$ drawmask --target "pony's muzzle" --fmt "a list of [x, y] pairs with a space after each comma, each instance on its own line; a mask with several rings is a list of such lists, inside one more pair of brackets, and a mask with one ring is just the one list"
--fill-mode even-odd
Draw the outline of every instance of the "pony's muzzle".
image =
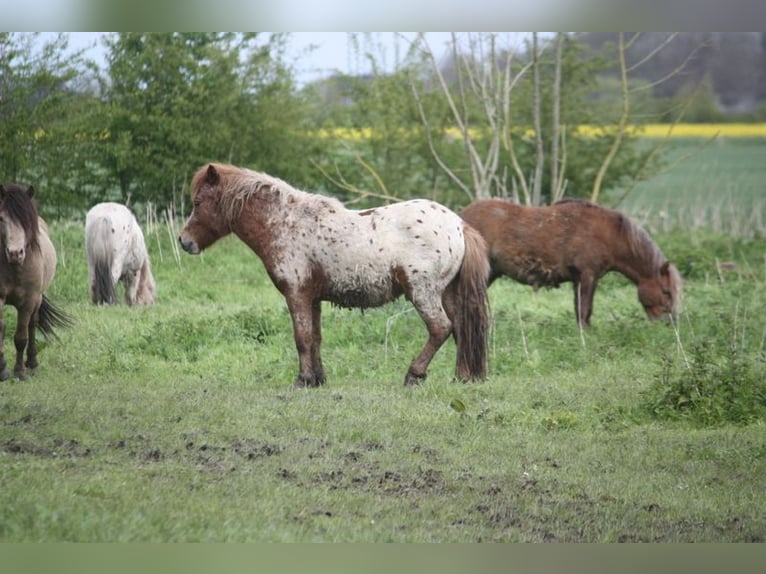
[[6, 256], [9, 263], [13, 264], [22, 265], [25, 259], [25, 250], [23, 247], [18, 249], [11, 249], [6, 246]]
[[192, 254], [199, 254], [200, 252], [199, 246], [197, 244], [194, 240], [184, 236], [182, 233], [178, 238], [178, 240], [181, 246], [187, 253]]

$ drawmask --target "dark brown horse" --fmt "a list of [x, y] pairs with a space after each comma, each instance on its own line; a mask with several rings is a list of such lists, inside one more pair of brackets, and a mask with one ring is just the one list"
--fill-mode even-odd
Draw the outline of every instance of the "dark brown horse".
[[[8, 379], [10, 374], [7, 368], [4, 352], [5, 323], [3, 319], [3, 309], [6, 303], [17, 309], [17, 323], [14, 340], [17, 355], [14, 370], [15, 378], [24, 379], [28, 369], [32, 370], [38, 366], [35, 332], [38, 327], [45, 335], [54, 335], [54, 327], [66, 326], [72, 321], [65, 313], [51, 303], [43, 294], [53, 279], [56, 268], [56, 251], [48, 235], [47, 225], [38, 215], [33, 197], [34, 189], [15, 184], [0, 185], [0, 287], [0, 380]], [[23, 357], [26, 350], [26, 363]]]
[[462, 380], [485, 378], [488, 320], [486, 287], [489, 270], [486, 245], [480, 235], [453, 212], [432, 201], [414, 200], [362, 211], [348, 210], [336, 199], [300, 191], [277, 178], [229, 165], [211, 164], [200, 168], [191, 181], [193, 211], [178, 239], [185, 251], [196, 255], [222, 237], [232, 232], [258, 255], [277, 289], [284, 295], [291, 315], [300, 368], [295, 386], [318, 386], [326, 380], [321, 358], [321, 301], [328, 301], [347, 308], [377, 307], [402, 295], [412, 302], [430, 333], [426, 345], [408, 369], [404, 384], [415, 384], [425, 378], [428, 365], [439, 348], [452, 334], [457, 344], [456, 376]]
[[585, 201], [566, 199], [550, 206], [529, 207], [498, 199], [477, 200], [462, 210], [461, 216], [482, 234], [489, 247], [491, 271], [490, 283], [500, 276], [506, 276], [534, 287], [555, 287], [564, 282], [573, 282], [576, 320], [580, 326], [589, 326], [594, 294], [599, 279], [609, 271], [618, 271], [638, 286], [638, 298], [649, 318], [655, 319], [664, 316], [675, 316], [680, 309], [682, 283], [676, 267], [666, 260], [662, 252], [645, 231], [623, 214]]

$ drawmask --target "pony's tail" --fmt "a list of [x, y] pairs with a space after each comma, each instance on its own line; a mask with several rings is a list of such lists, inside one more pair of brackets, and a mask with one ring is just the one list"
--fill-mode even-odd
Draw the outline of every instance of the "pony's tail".
[[455, 335], [457, 350], [457, 376], [462, 379], [485, 379], [487, 372], [488, 335], [489, 327], [489, 308], [487, 291], [490, 268], [487, 244], [479, 232], [466, 223], [464, 227], [465, 253], [458, 279], [457, 292], [457, 302], [455, 310]]
[[93, 228], [88, 231], [87, 248], [89, 263], [93, 268], [94, 279], [91, 288], [91, 297], [94, 304], [114, 304], [116, 300], [115, 286], [112, 280], [111, 270], [112, 264], [112, 253], [109, 247], [110, 243], [109, 233], [110, 223], [105, 219], [101, 219]]
[[54, 304], [43, 294], [41, 304], [38, 312], [37, 327], [46, 337], [56, 337], [55, 329], [69, 327], [73, 325], [73, 318], [61, 308]]

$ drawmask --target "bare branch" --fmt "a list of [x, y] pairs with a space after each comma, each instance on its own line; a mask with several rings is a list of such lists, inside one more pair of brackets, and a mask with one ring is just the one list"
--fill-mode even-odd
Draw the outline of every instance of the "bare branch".
[[673, 77], [681, 73], [685, 69], [688, 64], [704, 46], [704, 44], [700, 44], [693, 49], [687, 56], [682, 63], [661, 78], [651, 83], [641, 85], [631, 89], [631, 92], [637, 92], [654, 88], [654, 87], [663, 83]]
[[655, 57], [657, 53], [661, 51], [674, 40], [678, 33], [674, 32], [669, 36], [660, 44], [652, 50], [643, 58], [637, 62], [627, 68], [627, 72], [629, 73], [635, 70]]
[[532, 68], [533, 72], [533, 107], [532, 111], [535, 136], [536, 161], [535, 166], [532, 193], [532, 201], [533, 205], [539, 205], [541, 201], [542, 176], [544, 157], [544, 153], [541, 120], [541, 103], [538, 40], [537, 32], [533, 32], [532, 36], [533, 40]]
[[618, 35], [618, 53], [622, 98], [622, 111], [620, 115], [614, 139], [611, 146], [600, 167], [595, 178], [590, 199], [593, 203], [597, 203], [599, 197], [605, 174], [618, 151], [622, 140], [629, 117], [630, 109], [630, 105], [627, 73], [625, 59], [625, 49], [624, 36], [621, 31]]
[[373, 177], [373, 178], [383, 191], [382, 193], [378, 193], [362, 190], [347, 181], [337, 168], [337, 163], [335, 166], [338, 177], [337, 179], [330, 175], [327, 170], [316, 162], [311, 160], [315, 167], [333, 184], [343, 190], [361, 196], [354, 200], [347, 202], [349, 204], [355, 201], [360, 201], [368, 197], [373, 197], [394, 202], [402, 201], [403, 199], [389, 194], [384, 183], [372, 166], [365, 162], [358, 153], [354, 153], [354, 157]]
[[558, 191], [560, 186], [558, 168], [559, 157], [560, 117], [561, 91], [561, 74], [563, 43], [564, 33], [558, 32], [556, 37], [555, 60], [554, 78], [553, 87], [553, 105], [551, 123], [551, 149], [550, 168], [551, 202]]

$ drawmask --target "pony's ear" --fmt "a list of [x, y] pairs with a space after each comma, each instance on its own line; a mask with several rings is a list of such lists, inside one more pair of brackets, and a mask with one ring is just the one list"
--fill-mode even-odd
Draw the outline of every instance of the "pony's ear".
[[0, 185], [0, 199], [1, 199], [5, 198], [6, 194], [6, 190], [4, 186], [1, 183]]
[[31, 199], [34, 195], [35, 191], [34, 187], [30, 185], [27, 189], [27, 194]]
[[209, 164], [206, 174], [206, 183], [213, 185], [217, 185], [220, 180], [220, 176], [213, 164]]
[[669, 261], [666, 261], [661, 265], [660, 270], [660, 274], [663, 275], [669, 275], [669, 271], [670, 263]]

